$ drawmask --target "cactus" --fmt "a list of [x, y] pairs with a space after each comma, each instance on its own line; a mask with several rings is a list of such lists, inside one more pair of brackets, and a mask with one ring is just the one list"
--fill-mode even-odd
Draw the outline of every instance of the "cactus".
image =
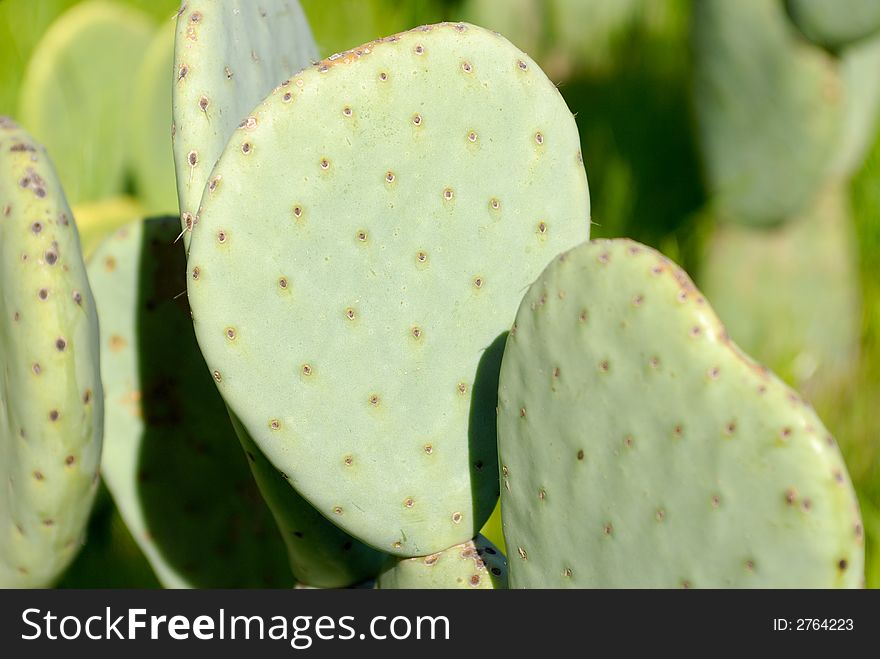
[[171, 142], [172, 110], [170, 77], [173, 66], [173, 43], [175, 33], [173, 23], [167, 22], [157, 31], [141, 63], [134, 92], [134, 100], [129, 128], [132, 171], [139, 196], [143, 201], [149, 214], [178, 213], [178, 205], [174, 164]]
[[247, 0], [230, 0], [222, 3], [209, 0], [190, 0], [182, 5], [178, 18], [174, 52], [173, 121], [172, 137], [179, 205], [185, 244], [189, 244], [190, 234], [210, 172], [231, 135], [250, 110], [281, 81], [317, 59], [317, 49], [301, 8], [296, 0], [267, 0], [258, 4]]
[[366, 543], [401, 556], [427, 555], [473, 538], [492, 511], [497, 495], [494, 407], [501, 340], [525, 286], [558, 251], [581, 241], [589, 232], [589, 199], [575, 122], [563, 99], [535, 63], [500, 36], [467, 24], [441, 24], [393, 36], [332, 57], [282, 84], [244, 120], [213, 171], [190, 247], [188, 288], [199, 344], [224, 399], [268, 458], [320, 512]]
[[708, 304], [683, 271], [655, 251], [628, 240], [590, 242], [558, 257], [529, 289], [520, 308], [505, 351], [499, 386], [499, 456], [501, 463], [504, 534], [510, 556], [510, 587], [802, 587], [859, 586], [863, 579], [863, 531], [852, 486], [835, 443], [811, 408], [771, 373], [754, 363], [732, 343]]
[[[291, 565], [298, 579], [317, 586], [346, 586], [377, 573], [383, 556], [357, 544], [316, 513], [294, 517], [281, 539], [272, 517], [255, 486], [226, 411], [197, 348], [185, 296], [185, 259], [182, 245], [172, 243], [179, 230], [178, 217], [152, 219], [123, 227], [97, 250], [88, 267], [103, 328], [102, 374], [106, 389], [107, 413], [103, 474], [122, 515], [165, 587], [227, 587], [292, 585]], [[308, 510], [285, 483], [285, 495], [271, 500], [273, 510]], [[248, 449], [247, 456], [252, 463], [259, 459]], [[290, 548], [290, 567], [284, 543]], [[269, 474], [282, 482], [276, 470]]]
[[81, 255], [75, 224], [53, 167], [44, 149], [11, 120], [0, 116], [0, 343], [0, 451], [0, 480], [4, 485], [4, 496], [0, 498], [0, 587], [39, 587], [51, 585], [80, 549], [98, 479], [103, 423], [103, 399], [99, 371], [97, 318]]
[[121, 193], [124, 189], [128, 117], [132, 110], [131, 82], [154, 31], [150, 19], [139, 11], [102, 0], [92, 0], [73, 7], [58, 18], [40, 41], [29, 63], [21, 88], [20, 114], [27, 119], [27, 127], [54, 155], [61, 181], [72, 204], [98, 200]]
[[499, 549], [483, 536], [479, 535], [474, 539], [428, 556], [412, 558], [390, 558], [385, 568], [377, 578], [376, 587], [380, 589], [502, 589], [507, 588], [507, 560]]
[[880, 31], [880, 4], [875, 0], [785, 0], [785, 5], [791, 19], [804, 35], [816, 44], [834, 50], [861, 40]]
[[857, 367], [860, 332], [860, 299], [855, 242], [847, 188], [837, 182], [823, 192], [809, 212], [777, 228], [767, 229], [727, 224], [715, 228], [703, 259], [702, 286], [736, 343], [813, 399], [823, 392], [833, 391], [852, 378]]
[[831, 56], [794, 35], [781, 2], [764, 0], [706, 0], [696, 3], [693, 30], [695, 57], [694, 92], [699, 131], [708, 184], [722, 211], [730, 220], [764, 226], [796, 215], [808, 208], [828, 171], [840, 135], [844, 109], [844, 95], [839, 69]]

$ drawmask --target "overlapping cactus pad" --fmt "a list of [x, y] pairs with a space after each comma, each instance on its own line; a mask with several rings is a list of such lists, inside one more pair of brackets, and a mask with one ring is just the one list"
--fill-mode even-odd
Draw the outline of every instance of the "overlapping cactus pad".
[[475, 539], [454, 546], [441, 552], [422, 557], [408, 558], [392, 558], [377, 579], [376, 584], [379, 589], [507, 589], [507, 560], [499, 549], [483, 536], [479, 534]]
[[[249, 470], [247, 463], [266, 462], [256, 451], [242, 449], [196, 343], [185, 293], [185, 262], [183, 245], [173, 241], [180, 229], [177, 216], [132, 223], [117, 232], [96, 251], [89, 268], [102, 325], [102, 371], [107, 397], [106, 441], [103, 462], [104, 477], [122, 515], [165, 587], [230, 587], [291, 586], [295, 577], [315, 586], [348, 586], [377, 573], [384, 557], [349, 538], [310, 507], [284, 481], [276, 469], [262, 474], [264, 480], [272, 477], [283, 485], [283, 496], [271, 497], [268, 508]], [[286, 516], [283, 540], [269, 509]]]
[[0, 374], [0, 474], [4, 495], [0, 499], [0, 587], [38, 587], [51, 585], [79, 550], [98, 479], [103, 421], [103, 394], [98, 369], [98, 324], [74, 221], [52, 166], [43, 148], [10, 120], [0, 116]]
[[558, 257], [529, 290], [520, 309], [505, 352], [499, 392], [499, 433], [504, 531], [511, 562], [511, 587], [807, 587], [860, 586], [863, 578], [863, 532], [852, 486], [836, 445], [814, 412], [797, 394], [743, 354], [730, 340], [711, 308], [682, 270], [653, 250], [628, 240], [590, 242]]
[[179, 204], [186, 243], [209, 175], [224, 146], [239, 123], [255, 105], [279, 83], [317, 59], [317, 50], [302, 8], [296, 0], [226, 0], [189, 0], [182, 4], [178, 17], [174, 59], [173, 104], [173, 146]]
[[283, 83], [240, 124], [211, 175], [191, 243], [188, 284], [198, 341], [224, 399], [271, 461], [318, 510], [358, 538], [397, 555], [426, 555], [473, 538], [491, 511], [497, 495], [495, 404], [503, 336], [527, 285], [557, 253], [584, 240], [589, 234], [589, 198], [575, 121], [558, 92], [534, 62], [500, 36], [468, 24], [440, 24], [390, 37], [332, 57]]

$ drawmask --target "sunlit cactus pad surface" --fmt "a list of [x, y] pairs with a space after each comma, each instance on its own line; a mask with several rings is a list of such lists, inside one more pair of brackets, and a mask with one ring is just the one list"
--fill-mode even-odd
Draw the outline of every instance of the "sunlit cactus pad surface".
[[559, 93], [534, 62], [499, 35], [465, 23], [423, 27], [334, 56], [284, 82], [240, 124], [210, 178], [190, 245], [188, 286], [198, 341], [224, 398], [268, 458], [317, 509], [353, 535], [381, 549], [402, 555], [427, 555], [473, 538], [490, 514], [498, 494], [495, 415], [497, 372], [504, 338], [525, 288], [557, 253], [588, 238], [589, 198], [575, 121]]
[[732, 344], [710, 306], [683, 271], [654, 250], [629, 240], [594, 241], [559, 256], [527, 292], [505, 350], [499, 396], [499, 434], [504, 532], [510, 560], [511, 587], [858, 587], [863, 583], [863, 531], [854, 493], [835, 441], [806, 402]]

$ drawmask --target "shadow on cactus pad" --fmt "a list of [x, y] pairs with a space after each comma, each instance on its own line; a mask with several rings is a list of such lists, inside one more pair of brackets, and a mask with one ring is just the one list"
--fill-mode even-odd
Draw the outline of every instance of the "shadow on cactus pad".
[[102, 468], [108, 486], [125, 521], [165, 587], [285, 587], [293, 584], [283, 541], [251, 475], [228, 416], [195, 343], [185, 291], [185, 257], [182, 245], [173, 243], [179, 231], [177, 217], [154, 219], [125, 227], [109, 238], [97, 251], [89, 266], [102, 326], [102, 373], [106, 388], [106, 441]]

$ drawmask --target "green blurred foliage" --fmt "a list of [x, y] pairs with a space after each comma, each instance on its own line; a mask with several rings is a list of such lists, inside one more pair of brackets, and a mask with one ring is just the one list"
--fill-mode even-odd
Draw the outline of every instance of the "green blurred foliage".
[[880, 131], [875, 131], [877, 137], [864, 165], [853, 181], [852, 196], [857, 235], [859, 266], [862, 290], [862, 333], [860, 365], [856, 376], [851, 383], [826, 399], [817, 402], [817, 408], [838, 438], [860, 499], [866, 534], [867, 566], [866, 583], [870, 588], [880, 588], [880, 415], [876, 412], [880, 401], [880, 164]]
[[444, 20], [456, 20], [451, 10], [458, 3], [445, 0], [337, 0], [330, 2], [324, 0], [300, 0], [311, 26], [321, 56], [326, 57], [334, 53], [350, 49], [377, 38], [397, 33], [419, 25], [440, 22]]
[[[0, 0], [0, 114], [12, 115], [16, 114], [18, 103], [18, 89], [28, 61], [33, 50], [53, 20], [66, 10], [81, 0]], [[142, 9], [157, 20], [172, 20], [179, 5], [179, 0], [107, 0]]]

